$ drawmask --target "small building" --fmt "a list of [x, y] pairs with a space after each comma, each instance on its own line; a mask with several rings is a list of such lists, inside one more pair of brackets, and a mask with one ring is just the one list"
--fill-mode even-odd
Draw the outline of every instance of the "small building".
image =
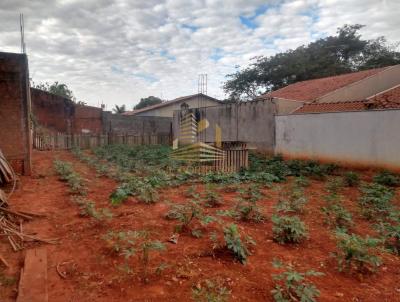
[[395, 65], [386, 67], [373, 69], [334, 76], [310, 80], [298, 82], [277, 90], [262, 95], [258, 99], [270, 100], [276, 104], [276, 108], [277, 114], [304, 113], [315, 112], [365, 110], [370, 109], [389, 108], [396, 107], [399, 95], [400, 77], [400, 65]]
[[167, 117], [173, 117], [174, 111], [184, 109], [189, 109], [205, 107], [216, 106], [221, 104], [221, 101], [204, 94], [197, 94], [181, 97], [168, 101], [162, 102], [162, 103], [146, 107], [141, 109], [130, 111], [123, 113], [123, 115], [148, 116]]

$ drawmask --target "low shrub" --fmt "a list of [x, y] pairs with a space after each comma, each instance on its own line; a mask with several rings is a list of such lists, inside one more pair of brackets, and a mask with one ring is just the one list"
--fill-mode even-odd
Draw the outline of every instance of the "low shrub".
[[171, 209], [167, 212], [166, 217], [168, 219], [178, 220], [179, 224], [175, 226], [175, 231], [180, 233], [181, 232], [189, 232], [195, 237], [201, 237], [202, 235], [201, 230], [197, 228], [193, 228], [189, 227], [196, 221], [200, 223], [200, 225], [206, 225], [216, 220], [215, 217], [211, 216], [204, 215], [203, 209], [198, 201], [192, 200], [184, 204], [176, 204], [172, 205]]
[[75, 172], [71, 163], [66, 162], [59, 160], [55, 160], [54, 163], [54, 167], [56, 171], [59, 175], [60, 180], [65, 181], [67, 182], [70, 189], [71, 193], [76, 194], [82, 195], [83, 196], [87, 195], [87, 189], [85, 185], [83, 180], [77, 172]]
[[96, 206], [94, 202], [85, 198], [79, 197], [78, 198], [74, 198], [73, 201], [74, 202], [79, 206], [80, 211], [80, 215], [84, 217], [91, 217], [99, 221], [112, 219], [113, 215], [111, 211], [107, 208], [96, 208]]
[[395, 187], [400, 185], [400, 177], [390, 172], [390, 171], [385, 170], [380, 172], [373, 177], [373, 181], [378, 184], [393, 187]]
[[301, 221], [299, 217], [295, 216], [284, 216], [272, 215], [273, 228], [273, 232], [274, 240], [281, 244], [288, 243], [298, 243], [307, 238], [308, 236], [308, 232], [305, 224]]
[[164, 244], [157, 240], [150, 239], [149, 232], [141, 230], [142, 231], [115, 232], [109, 231], [103, 238], [106, 242], [109, 248], [120, 255], [124, 256], [127, 266], [131, 267], [128, 262], [130, 258], [139, 252], [138, 256], [142, 266], [141, 276], [143, 282], [148, 283], [148, 268], [150, 260], [150, 252], [155, 251], [161, 252], [166, 249]]
[[192, 297], [194, 301], [199, 302], [226, 302], [230, 299], [231, 292], [228, 287], [224, 286], [223, 281], [218, 279], [211, 280], [207, 279], [197, 284], [192, 289]]
[[277, 211], [280, 211], [290, 213], [290, 212], [297, 213], [302, 213], [304, 209], [305, 204], [307, 203], [307, 199], [304, 195], [304, 192], [302, 188], [297, 186], [293, 186], [290, 193], [288, 198], [285, 200], [280, 200], [276, 207]]
[[245, 189], [240, 190], [240, 194], [236, 205], [233, 209], [225, 211], [219, 211], [218, 213], [219, 215], [232, 217], [238, 220], [246, 221], [250, 221], [258, 223], [264, 221], [265, 217], [257, 203], [257, 201], [261, 198], [262, 194], [258, 186], [251, 186]]
[[302, 175], [301, 175], [297, 177], [296, 177], [294, 181], [295, 186], [302, 188], [308, 187], [310, 186], [310, 182], [308, 178]]
[[235, 259], [239, 260], [243, 264], [245, 264], [249, 255], [252, 255], [248, 249], [248, 244], [254, 245], [256, 244], [252, 238], [246, 235], [245, 242], [242, 241], [241, 236], [238, 230], [237, 225], [231, 224], [223, 228], [224, 238], [227, 249], [231, 251]]
[[394, 195], [393, 191], [385, 186], [375, 183], [369, 183], [371, 184], [366, 184], [361, 187], [361, 195], [359, 199], [359, 204], [361, 208], [362, 213], [367, 219], [378, 218], [382, 216], [382, 215], [386, 215], [388, 211], [392, 208], [391, 201]]
[[322, 208], [322, 211], [325, 215], [325, 223], [330, 226], [333, 227], [346, 231], [353, 225], [352, 217], [351, 213], [348, 212], [345, 207], [339, 203], [331, 203], [325, 207]]
[[204, 205], [207, 207], [218, 207], [224, 204], [221, 196], [218, 193], [215, 188], [215, 186], [209, 185], [207, 185], [203, 199], [204, 201]]
[[385, 221], [381, 221], [380, 223], [376, 225], [376, 228], [379, 232], [383, 239], [386, 248], [393, 253], [400, 256], [400, 213], [394, 211]]
[[273, 280], [278, 282], [276, 283], [274, 288], [271, 292], [275, 301], [278, 302], [287, 302], [291, 301], [295, 302], [299, 301], [310, 302], [315, 302], [317, 297], [321, 294], [313, 283], [307, 281], [307, 277], [314, 276], [322, 276], [325, 274], [311, 270], [304, 272], [299, 272], [294, 269], [293, 264], [286, 265], [279, 261], [274, 259], [273, 264], [273, 268], [283, 269], [282, 273], [273, 275]]
[[352, 171], [348, 171], [343, 174], [343, 181], [344, 185], [348, 186], [349, 187], [353, 187], [358, 186], [360, 182], [360, 178], [358, 173]]
[[354, 270], [360, 273], [373, 272], [381, 265], [381, 259], [373, 253], [376, 248], [377, 248], [381, 241], [377, 239], [368, 237], [364, 238], [354, 234], [349, 234], [342, 232], [336, 232], [338, 252], [334, 253], [338, 261], [338, 267], [340, 271], [350, 272]]

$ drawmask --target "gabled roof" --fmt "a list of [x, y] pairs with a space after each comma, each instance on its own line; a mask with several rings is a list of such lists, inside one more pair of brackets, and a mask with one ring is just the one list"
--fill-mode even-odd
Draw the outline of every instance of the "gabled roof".
[[370, 97], [365, 100], [357, 101], [322, 103], [314, 102], [310, 103], [306, 103], [302, 106], [294, 111], [293, 113], [311, 113], [334, 112], [355, 111], [359, 111], [377, 109], [400, 109], [400, 84], [388, 90], [382, 92], [376, 95]]
[[341, 75], [322, 78], [304, 81], [295, 83], [275, 91], [263, 95], [260, 97], [273, 97], [305, 102], [306, 101], [310, 102], [328, 93], [376, 74], [381, 71], [390, 67], [382, 67], [384, 68], [379, 68], [345, 74]]
[[163, 102], [159, 104], [157, 104], [140, 109], [131, 111], [126, 111], [128, 112], [123, 113], [123, 115], [134, 115], [139, 113], [148, 111], [171, 105], [177, 103], [190, 99], [197, 97], [207, 98], [207, 99], [220, 103], [220, 101], [207, 95], [200, 93], [196, 94], [181, 97], [168, 101]]

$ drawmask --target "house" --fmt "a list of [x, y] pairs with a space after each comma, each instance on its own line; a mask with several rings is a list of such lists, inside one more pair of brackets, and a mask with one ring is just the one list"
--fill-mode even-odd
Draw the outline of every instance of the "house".
[[400, 92], [400, 65], [395, 65], [386, 67], [367, 70], [340, 75], [304, 81], [295, 83], [275, 91], [267, 93], [259, 97], [259, 99], [268, 99], [273, 101], [276, 105], [277, 114], [303, 113], [328, 112], [337, 111], [355, 111], [371, 109], [394, 108], [399, 108]]
[[220, 105], [222, 103], [220, 101], [204, 94], [197, 94], [181, 97], [168, 101], [162, 102], [162, 103], [146, 107], [141, 109], [130, 111], [123, 113], [123, 115], [148, 116], [169, 117], [173, 118], [173, 112], [185, 108], [196, 108], [214, 106]]

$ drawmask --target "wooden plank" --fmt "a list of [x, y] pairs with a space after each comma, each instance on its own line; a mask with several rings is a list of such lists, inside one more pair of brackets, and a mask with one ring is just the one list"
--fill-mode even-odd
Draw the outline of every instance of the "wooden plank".
[[46, 248], [37, 248], [33, 249], [27, 250], [25, 258], [24, 268], [22, 271], [19, 286], [18, 293], [17, 302], [48, 302], [47, 275], [47, 252]]

